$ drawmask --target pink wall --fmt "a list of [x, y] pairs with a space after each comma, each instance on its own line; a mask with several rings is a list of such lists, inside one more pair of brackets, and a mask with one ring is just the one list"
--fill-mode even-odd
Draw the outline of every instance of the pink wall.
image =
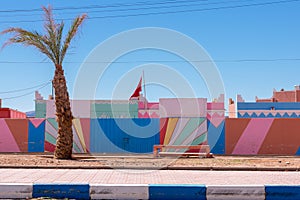
[[299, 137], [300, 123], [300, 119], [294, 118], [295, 119], [281, 118], [239, 118], [231, 119], [229, 118], [225, 120], [225, 132], [226, 154], [247, 155], [270, 155], [274, 154], [279, 155], [300, 155], [300, 142]]
[[22, 119], [26, 118], [26, 114], [22, 112], [8, 108], [0, 108], [0, 118], [7, 118]]
[[[91, 107], [90, 109], [91, 102], [88, 100], [71, 100], [71, 105], [72, 113], [75, 118], [90, 118], [90, 113]], [[55, 104], [54, 100], [47, 100], [46, 103], [46, 118], [56, 118]]]
[[160, 117], [159, 112], [159, 103], [140, 102], [138, 104], [138, 118], [158, 118]]
[[160, 99], [159, 102], [159, 108], [160, 116], [161, 118], [174, 117], [206, 117], [207, 111], [207, 99], [205, 98], [180, 98], [174, 99], [176, 98], [172, 99]]

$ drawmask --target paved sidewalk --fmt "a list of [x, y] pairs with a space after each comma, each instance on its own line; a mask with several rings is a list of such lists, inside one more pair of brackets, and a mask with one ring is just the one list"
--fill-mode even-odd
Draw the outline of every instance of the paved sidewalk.
[[8, 169], [0, 169], [0, 183], [76, 183], [99, 184], [194, 184], [217, 185], [265, 185], [269, 184], [282, 185], [300, 185], [300, 172], [271, 172], [249, 171], [203, 171], [181, 170], [97, 170], [89, 169], [91, 170], [83, 169]]
[[297, 172], [270, 172], [248, 171], [204, 171], [182, 170], [116, 170], [76, 169], [15, 169], [7, 168], [5, 169], [0, 169], [0, 198], [9, 199], [26, 199], [43, 197], [79, 199], [148, 199], [152, 200], [173, 199], [190, 199], [213, 200], [220, 199], [224, 200], [241, 199], [251, 200], [256, 199], [283, 199], [287, 200], [300, 199], [300, 174]]

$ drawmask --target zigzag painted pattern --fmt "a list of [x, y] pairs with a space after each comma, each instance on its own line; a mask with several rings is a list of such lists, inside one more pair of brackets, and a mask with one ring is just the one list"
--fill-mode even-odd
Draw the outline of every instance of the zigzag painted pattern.
[[239, 111], [238, 114], [238, 118], [300, 118], [300, 111], [281, 111], [277, 110], [275, 111]]

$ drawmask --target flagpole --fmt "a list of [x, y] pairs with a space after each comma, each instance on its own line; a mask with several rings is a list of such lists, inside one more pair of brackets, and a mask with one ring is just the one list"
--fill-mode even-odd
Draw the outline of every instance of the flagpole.
[[144, 103], [146, 110], [147, 108], [147, 106], [145, 100], [146, 102], [146, 93], [145, 80], [144, 69], [143, 71], [143, 75], [142, 73], [143, 77], [143, 81], [144, 91]]

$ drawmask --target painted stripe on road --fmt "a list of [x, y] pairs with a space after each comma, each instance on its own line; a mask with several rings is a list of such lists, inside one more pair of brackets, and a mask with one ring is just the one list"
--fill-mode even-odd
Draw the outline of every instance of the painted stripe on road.
[[245, 185], [241, 186], [237, 185], [208, 185], [207, 188], [206, 196], [207, 200], [215, 200], [219, 199], [226, 200], [241, 200], [239, 199], [248, 200], [264, 200], [265, 198], [265, 189], [264, 185]]
[[176, 199], [180, 200], [187, 199], [191, 200], [195, 199], [200, 200], [206, 200], [206, 189], [205, 185], [171, 185], [159, 184], [155, 184], [153, 185], [149, 185], [149, 199], [152, 200], [157, 200], [155, 199], [161, 200]]
[[35, 198], [42, 197], [61, 198], [66, 198], [85, 199], [90, 199], [89, 188], [90, 188], [89, 184], [34, 184], [33, 187], [32, 197]]

